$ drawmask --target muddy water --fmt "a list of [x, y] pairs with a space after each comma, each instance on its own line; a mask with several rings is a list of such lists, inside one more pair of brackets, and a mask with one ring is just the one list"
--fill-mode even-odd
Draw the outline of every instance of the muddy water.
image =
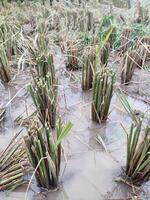
[[[58, 111], [65, 121], [71, 120], [74, 126], [70, 134], [64, 142], [65, 155], [66, 161], [62, 161], [61, 178], [59, 189], [56, 191], [46, 192], [39, 194], [39, 190], [36, 186], [34, 180], [33, 181], [27, 196], [27, 200], [82, 200], [125, 199], [129, 198], [133, 196], [133, 191], [125, 185], [114, 181], [122, 173], [122, 169], [125, 165], [126, 159], [126, 135], [123, 130], [121, 125], [128, 129], [130, 124], [130, 119], [124, 110], [115, 94], [114, 96], [111, 105], [109, 118], [106, 123], [99, 125], [91, 121], [90, 113], [91, 97], [91, 91], [83, 93], [81, 90], [79, 80], [79, 74], [75, 73], [71, 76], [65, 71], [63, 62], [57, 54], [58, 62], [55, 63], [59, 69], [59, 102]], [[15, 126], [14, 121], [15, 118], [26, 110], [31, 104], [31, 100], [27, 92], [27, 86], [31, 79], [30, 75], [27, 78], [26, 71], [20, 74], [12, 84], [12, 86], [6, 89], [2, 88], [1, 89], [0, 95], [3, 95], [3, 105], [8, 104], [6, 120], [1, 129], [0, 140], [0, 151], [6, 146], [16, 130], [20, 129], [20, 127]], [[25, 185], [10, 193], [8, 192], [0, 192], [0, 200], [24, 200], [27, 186]], [[136, 110], [147, 111], [149, 106], [140, 101], [129, 97], [129, 101]], [[149, 199], [149, 182], [141, 188], [146, 192], [138, 194], [144, 199]], [[97, 137], [101, 137], [104, 144], [97, 141]], [[14, 99], [9, 104], [8, 103], [12, 97]], [[29, 111], [33, 110], [30, 107]]]

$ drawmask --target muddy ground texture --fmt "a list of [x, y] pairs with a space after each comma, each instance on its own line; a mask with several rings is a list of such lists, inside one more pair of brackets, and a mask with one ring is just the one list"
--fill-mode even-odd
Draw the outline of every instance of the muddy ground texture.
[[[68, 72], [65, 67], [64, 56], [58, 46], [54, 52], [55, 58], [55, 66], [58, 70], [59, 84], [58, 111], [65, 121], [70, 120], [74, 125], [74, 126], [70, 134], [66, 139], [63, 145], [65, 150], [65, 157], [67, 158], [67, 162], [63, 161], [60, 180], [61, 180], [60, 185], [57, 191], [44, 191], [40, 194], [40, 189], [36, 187], [34, 178], [27, 196], [29, 200], [86, 200], [115, 199], [121, 200], [134, 198], [148, 200], [150, 199], [150, 182], [145, 183], [140, 188], [132, 187], [115, 181], [122, 175], [126, 160], [126, 135], [122, 129], [122, 125], [129, 130], [131, 120], [119, 101], [116, 95], [117, 88], [121, 88], [128, 96], [128, 99], [133, 108], [146, 113], [149, 115], [150, 103], [150, 72], [144, 70], [136, 69], [129, 85], [121, 87], [118, 69], [121, 65], [121, 60], [117, 53], [112, 53], [109, 59], [109, 66], [113, 67], [117, 72], [118, 76], [110, 110], [110, 114], [107, 122], [99, 125], [91, 121], [90, 113], [91, 103], [91, 91], [85, 92], [82, 91], [80, 82], [81, 76], [80, 70], [75, 72]], [[3, 150], [16, 132], [23, 128], [15, 123], [15, 119], [20, 115], [26, 116], [33, 112], [34, 108], [32, 104], [32, 101], [27, 90], [27, 86], [32, 80], [29, 67], [25, 68], [23, 71], [19, 71], [14, 67], [12, 70], [12, 82], [6, 87], [0, 84], [0, 105], [7, 105], [6, 116], [5, 121], [2, 123], [0, 131], [0, 150]], [[12, 192], [0, 192], [0, 200], [24, 200], [26, 192], [27, 185], [24, 185]], [[98, 136], [102, 138], [104, 144], [97, 140]]]

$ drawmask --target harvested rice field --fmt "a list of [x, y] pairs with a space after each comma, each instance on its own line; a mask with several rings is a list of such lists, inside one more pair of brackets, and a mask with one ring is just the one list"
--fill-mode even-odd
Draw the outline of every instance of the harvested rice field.
[[150, 2], [145, 0], [65, 0], [1, 0], [0, 5], [0, 200], [150, 200]]

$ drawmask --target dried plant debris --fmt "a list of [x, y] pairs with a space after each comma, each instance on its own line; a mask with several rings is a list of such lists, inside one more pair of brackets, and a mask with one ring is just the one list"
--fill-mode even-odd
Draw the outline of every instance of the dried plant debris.
[[73, 126], [71, 122], [67, 123], [68, 124], [64, 126], [61, 121], [62, 120], [59, 120], [56, 126], [56, 131], [51, 132], [53, 131], [47, 127], [41, 128], [33, 126], [28, 131], [28, 135], [24, 139], [29, 160], [32, 166], [35, 170], [35, 174], [38, 185], [40, 187], [48, 189], [52, 189], [57, 188], [59, 180], [60, 169], [61, 163], [61, 143], [72, 127]]

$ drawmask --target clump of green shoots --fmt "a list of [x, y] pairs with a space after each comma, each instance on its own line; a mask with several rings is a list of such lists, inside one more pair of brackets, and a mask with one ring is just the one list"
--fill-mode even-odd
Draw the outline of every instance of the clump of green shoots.
[[115, 74], [109, 69], [105, 67], [105, 68], [103, 67], [100, 71], [95, 74], [93, 85], [93, 91], [92, 108], [92, 120], [97, 122], [100, 123], [103, 121], [107, 120], [109, 109], [113, 93], [113, 89], [115, 78]]
[[142, 119], [139, 118], [137, 121], [133, 120], [130, 130], [129, 134], [127, 134], [127, 156], [126, 173], [128, 180], [133, 184], [141, 185], [143, 182], [149, 180], [150, 174], [150, 153], [149, 155], [150, 147], [150, 126], [147, 126], [144, 132], [144, 135], [141, 140], [142, 124]]
[[0, 79], [4, 82], [9, 82], [10, 80], [10, 74], [9, 63], [7, 57], [6, 52], [4, 47], [0, 47]]
[[61, 155], [62, 147], [61, 143], [72, 127], [73, 126], [71, 122], [69, 122], [65, 127], [62, 123], [60, 119], [56, 126], [56, 131], [52, 132], [48, 127], [44, 127], [41, 129], [37, 128], [39, 127], [34, 127], [28, 130], [28, 135], [24, 139], [29, 160], [32, 166], [35, 170], [35, 175], [37, 182], [40, 187], [48, 189], [52, 189], [57, 188], [59, 180], [60, 169], [61, 163]]
[[17, 187], [27, 182], [24, 177], [30, 170], [30, 169], [26, 155], [23, 145], [21, 140], [20, 143], [17, 137], [19, 136], [20, 132], [17, 134], [16, 134], [7, 147], [0, 155], [0, 191], [7, 190], [13, 190]]
[[89, 46], [87, 47], [86, 47], [83, 54], [82, 67], [82, 89], [84, 90], [88, 90], [92, 88], [92, 87], [94, 72], [96, 68], [96, 50], [95, 46]]
[[137, 66], [140, 67], [141, 65], [141, 59], [137, 51], [136, 50], [132, 50], [132, 51], [126, 53], [123, 58], [121, 75], [121, 83], [124, 84], [128, 84], [130, 81], [133, 75], [134, 71]]

